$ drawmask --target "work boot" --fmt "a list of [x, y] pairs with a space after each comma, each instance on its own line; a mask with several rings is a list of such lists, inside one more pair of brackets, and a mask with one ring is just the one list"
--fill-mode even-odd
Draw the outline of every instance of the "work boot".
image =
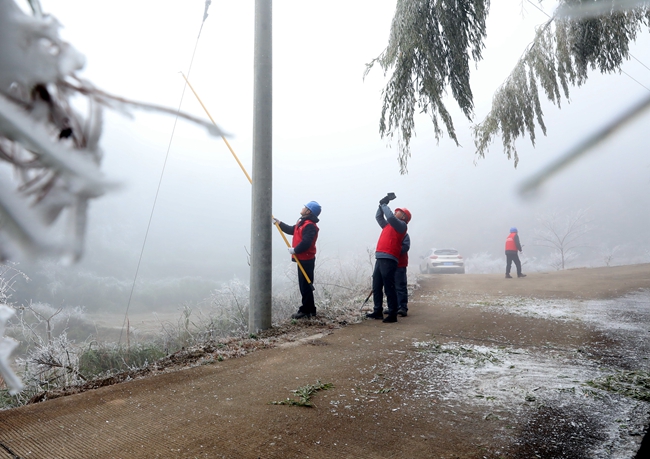
[[516, 276], [519, 278], [526, 277], [526, 274], [521, 273]]
[[402, 308], [400, 308], [399, 310], [398, 308], [397, 314], [402, 317], [406, 317], [407, 315], [407, 310]]
[[368, 313], [366, 314], [366, 318], [375, 319], [383, 319], [383, 314], [374, 312], [372, 313]]
[[385, 318], [384, 318], [382, 322], [385, 323], [396, 323], [397, 321], [397, 315], [389, 315]]
[[506, 274], [505, 277], [506, 279], [510, 279], [513, 277], [509, 274]]
[[295, 319], [310, 318], [316, 315], [314, 314], [316, 313], [307, 313], [300, 311], [299, 311], [291, 316], [292, 319]]

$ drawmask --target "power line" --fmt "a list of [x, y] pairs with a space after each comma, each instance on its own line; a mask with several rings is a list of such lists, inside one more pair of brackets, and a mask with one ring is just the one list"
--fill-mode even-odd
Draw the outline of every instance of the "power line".
[[649, 67], [646, 65], [641, 61], [633, 55], [630, 52], [630, 56], [636, 60], [647, 69], [650, 70], [650, 67]]
[[622, 70], [621, 69], [621, 73], [625, 74], [627, 76], [641, 86], [650, 92], [650, 88], [649, 88], [641, 83], [626, 72]]

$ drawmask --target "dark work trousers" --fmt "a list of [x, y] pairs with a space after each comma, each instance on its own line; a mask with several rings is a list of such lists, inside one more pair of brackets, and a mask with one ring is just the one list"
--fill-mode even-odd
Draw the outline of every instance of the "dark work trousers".
[[[297, 266], [298, 272], [298, 278], [299, 288], [302, 298], [302, 305], [298, 311], [308, 314], [316, 314], [316, 308], [314, 300], [314, 294], [311, 285], [304, 276], [299, 266]], [[300, 263], [313, 284], [314, 278], [314, 273], [315, 259], [309, 260], [300, 260]]]
[[378, 258], [375, 263], [372, 286], [373, 291], [374, 313], [379, 315], [383, 314], [382, 304], [384, 291], [386, 296], [389, 316], [396, 316], [398, 307], [397, 294], [395, 287], [395, 275], [397, 267], [397, 261], [385, 258]]
[[509, 250], [505, 252], [507, 259], [506, 271], [506, 275], [510, 274], [512, 262], [514, 262], [516, 267], [518, 276], [522, 274], [520, 260], [516, 251]]
[[404, 311], [408, 311], [408, 299], [407, 276], [407, 267], [397, 267], [396, 271], [395, 280], [395, 286], [397, 294], [398, 310], [403, 309]]

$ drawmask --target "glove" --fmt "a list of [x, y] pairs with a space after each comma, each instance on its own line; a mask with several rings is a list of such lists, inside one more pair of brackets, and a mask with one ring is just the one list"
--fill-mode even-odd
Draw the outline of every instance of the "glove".
[[295, 249], [293, 247], [289, 247], [291, 248], [288, 248], [288, 252], [292, 255], [296, 254], [295, 253]]
[[279, 224], [282, 222], [276, 218], [273, 217], [272, 220], [274, 225]]
[[396, 198], [396, 197], [395, 193], [391, 192], [379, 201], [379, 204], [382, 205], [386, 205], [392, 200]]

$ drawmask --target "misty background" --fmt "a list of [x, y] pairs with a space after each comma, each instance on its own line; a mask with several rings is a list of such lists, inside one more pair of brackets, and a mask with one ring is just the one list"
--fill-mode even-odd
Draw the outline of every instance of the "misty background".
[[[362, 261], [372, 272], [369, 257], [381, 231], [374, 218], [378, 201], [390, 190], [398, 195], [390, 207], [406, 207], [414, 214], [408, 230], [412, 241], [410, 275], [417, 274], [419, 257], [432, 247], [455, 247], [467, 260], [469, 272], [504, 272], [504, 245], [510, 226], [519, 228], [525, 273], [553, 269], [551, 250], [534, 244], [540, 218], [553, 213], [566, 216], [584, 209], [592, 225], [570, 267], [650, 262], [649, 228], [650, 162], [647, 153], [648, 112], [634, 120], [546, 183], [536, 196], [523, 199], [516, 190], [524, 181], [647, 95], [650, 85], [650, 37], [644, 32], [630, 50], [634, 58], [624, 65], [622, 74], [602, 75], [593, 73], [582, 88], [571, 88], [571, 101], [560, 108], [543, 103], [547, 136], [538, 131], [534, 148], [527, 139], [517, 143], [521, 161], [516, 169], [496, 141], [485, 159], [476, 158], [470, 123], [452, 101], [448, 102], [461, 148], [445, 137], [437, 144], [427, 115], [418, 116], [407, 175], [400, 175], [396, 151], [378, 132], [384, 75], [376, 68], [363, 80], [364, 67], [385, 48], [396, 1], [379, 0], [333, 1], [324, 6], [289, 0], [273, 5], [273, 214], [283, 222], [294, 223], [304, 203], [315, 199], [322, 205], [315, 285], [324, 272]], [[223, 141], [198, 127], [170, 116], [138, 112], [132, 117], [107, 110], [102, 141], [104, 174], [123, 186], [91, 204], [85, 257], [77, 265], [67, 266], [48, 260], [17, 265], [31, 280], [18, 279], [12, 299], [124, 312], [131, 296], [132, 308], [174, 308], [185, 302], [199, 302], [217, 287], [236, 278], [248, 282], [249, 270], [251, 188]], [[83, 76], [105, 91], [133, 99], [178, 109], [207, 118], [179, 72], [188, 72], [206, 4], [201, 0], [174, 2], [138, 1], [86, 2], [42, 0], [43, 7], [63, 24], [62, 36], [88, 58]], [[230, 134], [229, 143], [250, 173], [252, 145], [254, 2], [213, 2], [199, 39], [189, 79], [217, 123]], [[472, 72], [476, 124], [488, 113], [492, 97], [533, 38], [535, 28], [549, 17], [526, 1], [512, 0], [492, 3], [483, 60]], [[279, 234], [273, 244], [274, 285], [294, 283], [297, 274]], [[550, 15], [556, 2], [544, 2], [540, 6]]]

